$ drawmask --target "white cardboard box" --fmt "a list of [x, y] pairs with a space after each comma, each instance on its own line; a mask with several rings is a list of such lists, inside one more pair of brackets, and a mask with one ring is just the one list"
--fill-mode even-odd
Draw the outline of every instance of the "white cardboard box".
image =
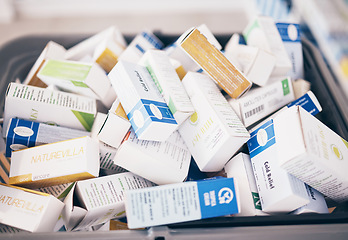
[[6, 138], [6, 157], [11, 157], [12, 151], [44, 144], [57, 142], [60, 141], [85, 136], [89, 136], [90, 132], [74, 129], [56, 126], [15, 118], [11, 118], [7, 131]]
[[176, 129], [178, 125], [174, 118], [174, 117], [156, 86], [150, 74], [144, 66], [128, 62], [119, 61], [109, 74], [110, 79], [112, 84], [132, 126], [139, 139], [157, 141], [165, 141]]
[[248, 25], [243, 31], [243, 35], [248, 45], [258, 47], [273, 54], [276, 58], [276, 63], [273, 71], [271, 76], [286, 76], [291, 69], [292, 65], [284, 46], [283, 42], [273, 19], [273, 18], [266, 16], [259, 16], [252, 20]]
[[327, 204], [323, 195], [319, 192], [308, 185], [306, 185], [306, 187], [309, 199], [310, 199], [310, 202], [302, 207], [299, 208], [292, 212], [292, 214], [314, 213], [328, 214], [329, 212]]
[[95, 63], [89, 63], [67, 60], [60, 60], [48, 59], [44, 64], [38, 73], [39, 78], [48, 85], [54, 85], [63, 90], [98, 99], [107, 107], [111, 107], [111, 105], [116, 98], [116, 95], [104, 70]]
[[238, 99], [230, 99], [229, 102], [234, 110], [240, 118], [245, 126], [248, 127], [253, 124], [272, 113], [278, 110], [278, 109], [295, 100], [294, 93], [292, 85], [290, 78], [285, 78], [285, 79], [277, 81], [271, 84], [251, 90], [242, 98]]
[[277, 136], [279, 165], [287, 171], [303, 181], [326, 196], [338, 202], [344, 201], [348, 199], [348, 178], [346, 173], [347, 165], [344, 159], [348, 157], [348, 142], [342, 138], [309, 113], [300, 107], [293, 107], [282, 112], [274, 118], [274, 129]]
[[224, 169], [226, 173], [228, 178], [234, 178], [237, 183], [238, 190], [239, 194], [240, 204], [240, 210], [237, 216], [247, 216], [264, 215], [268, 215], [264, 212], [263, 212], [257, 187], [251, 163], [251, 160], [249, 155], [242, 153], [240, 153], [235, 156], [225, 165]]
[[[262, 210], [269, 213], [287, 213], [299, 208], [309, 203], [308, 195], [306, 190], [305, 183], [285, 171], [280, 165], [280, 160], [278, 154], [280, 152], [280, 148], [277, 135], [274, 128], [273, 120], [272, 119], [251, 133], [251, 137], [247, 144], [248, 146], [256, 182], [258, 189], [261, 202]], [[286, 122], [292, 121], [289, 118]]]
[[164, 51], [158, 50], [148, 50], [141, 59], [139, 63], [147, 68], [151, 75], [169, 108], [174, 116], [175, 119], [179, 125], [194, 113], [194, 109], [190, 100], [183, 85], [170, 61], [170, 59]]
[[193, 157], [201, 171], [213, 172], [222, 170], [224, 166], [227, 162], [249, 138], [249, 134], [244, 126], [216, 85], [210, 77], [204, 74], [188, 72], [182, 81], [196, 111], [193, 115], [182, 124], [178, 129]]
[[76, 182], [73, 188], [69, 193], [64, 202], [66, 205], [62, 213], [63, 218], [67, 231], [75, 231], [104, 223], [111, 219], [125, 217], [124, 195], [127, 190], [132, 189], [144, 188], [153, 186], [153, 183], [134, 174], [129, 172], [126, 173], [122, 173]]
[[64, 206], [63, 203], [51, 195], [35, 191], [8, 185], [0, 184], [0, 223], [8, 225], [31, 232], [52, 232], [61, 213]]
[[136, 137], [133, 131], [131, 131], [119, 148], [114, 159], [115, 164], [124, 168], [157, 184], [166, 184], [182, 182], [186, 179], [188, 173], [191, 157], [191, 155], [179, 133], [176, 131], [164, 142], [140, 140]]
[[[96, 112], [96, 100], [94, 99], [74, 94], [57, 91], [31, 86], [14, 83], [10, 83], [6, 93], [4, 116], [4, 129], [7, 129], [8, 125], [10, 119], [16, 117], [28, 120], [48, 123], [71, 128], [90, 131], [93, 123]], [[4, 138], [7, 131], [3, 131]]]
[[168, 224], [202, 219], [238, 213], [239, 209], [238, 204], [238, 198], [235, 183], [233, 178], [220, 178], [193, 182], [188, 182], [175, 184], [171, 184], [142, 189], [131, 190], [126, 192], [125, 204], [127, 215], [127, 222], [130, 229]]
[[34, 147], [16, 151], [12, 153], [10, 173], [10, 184], [30, 187], [31, 188], [36, 188], [50, 186], [72, 182], [79, 180], [97, 177], [99, 173], [99, 149], [98, 142], [87, 136], [86, 137], [82, 137]]

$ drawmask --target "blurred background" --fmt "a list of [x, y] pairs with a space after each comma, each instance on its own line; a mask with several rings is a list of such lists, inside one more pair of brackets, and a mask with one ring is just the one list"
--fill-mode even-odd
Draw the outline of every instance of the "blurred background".
[[13, 39], [29, 35], [70, 34], [94, 34], [112, 25], [116, 25], [124, 34], [135, 34], [144, 29], [179, 35], [189, 28], [205, 23], [214, 34], [229, 34], [235, 32], [241, 32], [251, 19], [258, 14], [271, 16], [277, 21], [287, 21], [301, 24], [303, 36], [308, 38], [319, 47], [328, 64], [348, 97], [348, 0], [245, 0], [241, 1], [237, 0], [178, 0], [174, 1], [158, 0], [131, 0], [127, 1], [115, 0], [0, 0], [0, 47]]

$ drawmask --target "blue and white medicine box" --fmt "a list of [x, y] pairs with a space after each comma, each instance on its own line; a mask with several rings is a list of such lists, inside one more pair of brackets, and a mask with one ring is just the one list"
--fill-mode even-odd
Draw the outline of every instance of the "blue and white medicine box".
[[138, 138], [142, 140], [161, 141], [165, 141], [176, 129], [178, 125], [174, 117], [159, 91], [146, 67], [132, 63], [123, 61], [119, 61], [109, 74], [109, 78], [112, 84], [132, 126]]

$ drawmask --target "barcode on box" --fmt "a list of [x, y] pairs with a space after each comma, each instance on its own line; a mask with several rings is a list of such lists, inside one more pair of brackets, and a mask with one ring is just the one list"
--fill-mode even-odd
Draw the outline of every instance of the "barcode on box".
[[256, 113], [260, 112], [264, 110], [264, 105], [261, 105], [245, 113], [245, 118], [248, 118], [256, 114]]

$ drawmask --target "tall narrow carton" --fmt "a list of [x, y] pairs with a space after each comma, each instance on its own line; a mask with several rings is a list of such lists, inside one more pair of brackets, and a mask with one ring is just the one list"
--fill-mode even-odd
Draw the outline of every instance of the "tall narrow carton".
[[238, 99], [234, 99], [228, 100], [234, 110], [240, 118], [246, 127], [248, 127], [253, 124], [272, 113], [276, 111], [280, 108], [295, 100], [294, 93], [292, 85], [290, 78], [287, 78], [280, 80], [266, 86], [254, 89], [247, 93], [243, 98]]
[[137, 139], [133, 131], [131, 131], [117, 151], [114, 160], [115, 164], [151, 181], [159, 185], [164, 184], [183, 182], [186, 178], [188, 173], [191, 157], [191, 155], [179, 133], [176, 131], [164, 142], [141, 140]]
[[152, 187], [154, 184], [132, 173], [128, 172], [117, 174], [77, 182], [64, 201], [66, 205], [62, 213], [63, 218], [67, 231], [75, 231], [79, 230], [104, 223], [111, 219], [120, 218], [125, 216], [124, 196], [128, 189], [134, 189]]
[[188, 72], [182, 81], [194, 107], [196, 112], [179, 127], [179, 131], [193, 157], [201, 171], [206, 172], [213, 172], [222, 170], [224, 166], [227, 162], [249, 138], [249, 134], [234, 111], [211, 78], [205, 74]]
[[237, 216], [245, 216], [266, 215], [266, 213], [262, 211], [262, 208], [258, 191], [251, 163], [251, 160], [249, 155], [242, 153], [240, 153], [235, 156], [226, 164], [224, 168], [228, 178], [233, 178], [237, 181], [238, 185], [238, 189], [240, 202], [240, 210]]
[[128, 226], [130, 229], [168, 224], [173, 223], [190, 221], [238, 213], [239, 211], [236, 188], [235, 183], [233, 178], [222, 178], [218, 179], [203, 180], [196, 182], [188, 182], [177, 184], [171, 184], [142, 189], [130, 190], [126, 192], [125, 204]]
[[[44, 122], [61, 126], [83, 130], [90, 131], [93, 123], [96, 112], [96, 100], [91, 98], [86, 97], [70, 93], [46, 89], [14, 83], [10, 83], [6, 93], [4, 116], [4, 129], [7, 129], [10, 119], [16, 117], [28, 120], [40, 122]], [[7, 131], [3, 131], [4, 138]]]
[[12, 118], [10, 121], [6, 136], [6, 157], [11, 157], [12, 150], [17, 150], [44, 144], [56, 142], [84, 136], [89, 136], [90, 132], [74, 129], [56, 126], [15, 118]]
[[291, 60], [292, 66], [291, 70], [286, 74], [293, 79], [300, 79], [304, 78], [304, 68], [303, 55], [301, 39], [300, 28], [300, 24], [290, 23], [275, 23], [278, 30], [284, 45], [289, 58]]
[[111, 105], [116, 98], [116, 95], [111, 86], [110, 80], [108, 79], [106, 74], [97, 64], [78, 62], [77, 61], [57, 60], [50, 59], [45, 62], [38, 74], [39, 78], [48, 85], [54, 85], [63, 90], [98, 99], [107, 107], [111, 107]]
[[51, 195], [31, 190], [26, 189], [3, 184], [0, 184], [0, 223], [4, 224], [24, 230], [32, 232], [52, 232], [56, 224], [64, 206], [64, 203], [63, 203]]
[[179, 125], [194, 113], [194, 109], [190, 100], [183, 85], [170, 61], [170, 59], [164, 51], [158, 50], [148, 50], [144, 55], [138, 64], [145, 66], [150, 73], [164, 99], [178, 124]]
[[255, 178], [258, 189], [261, 202], [262, 210], [269, 213], [287, 213], [299, 208], [309, 203], [307, 191], [304, 183], [300, 180], [286, 172], [280, 165], [280, 160], [278, 156], [279, 147], [278, 140], [278, 136], [275, 131], [273, 121], [272, 119], [251, 133], [251, 137], [247, 144], [248, 144], [249, 151]]
[[143, 140], [164, 141], [175, 131], [178, 125], [174, 118], [174, 117], [159, 91], [146, 67], [129, 62], [119, 61], [113, 69], [108, 75], [120, 101], [135, 132], [138, 138]]
[[160, 39], [159, 39], [150, 31], [146, 30], [135, 36], [135, 37], [128, 46], [122, 53], [119, 58], [119, 60], [126, 61], [134, 63], [138, 63], [138, 62], [146, 51], [150, 49], [162, 49], [164, 45], [163, 44]]
[[273, 54], [276, 58], [276, 63], [273, 71], [271, 76], [286, 76], [291, 69], [292, 65], [287, 53], [280, 35], [273, 19], [273, 18], [266, 16], [259, 16], [249, 23], [249, 25], [243, 30], [243, 35], [248, 45], [258, 47]]
[[183, 39], [180, 43], [180, 47], [203, 69], [231, 98], [237, 98], [241, 96], [251, 87], [252, 83], [213, 45], [209, 42], [205, 36], [198, 30], [200, 29], [195, 28], [186, 35], [182, 36]]
[[66, 50], [64, 47], [52, 41], [48, 42], [44, 49], [38, 58], [35, 62], [28, 74], [23, 82], [23, 84], [46, 88], [44, 87], [47, 87], [47, 84], [46, 84], [40, 80], [37, 76], [37, 74], [45, 62], [46, 60], [51, 59], [63, 60], [65, 58]]
[[274, 118], [274, 130], [277, 135], [279, 163], [283, 169], [305, 182], [312, 187], [326, 196], [338, 202], [342, 202], [348, 200], [348, 178], [346, 172], [348, 166], [345, 160], [348, 156], [348, 142], [342, 138], [313, 116], [302, 108], [297, 106], [288, 109], [282, 112]]
[[87, 136], [39, 146], [16, 151], [12, 153], [9, 184], [24, 186], [31, 188], [36, 188], [50, 186], [72, 182], [79, 180], [97, 177], [99, 173], [99, 150], [98, 143], [94, 140]]

